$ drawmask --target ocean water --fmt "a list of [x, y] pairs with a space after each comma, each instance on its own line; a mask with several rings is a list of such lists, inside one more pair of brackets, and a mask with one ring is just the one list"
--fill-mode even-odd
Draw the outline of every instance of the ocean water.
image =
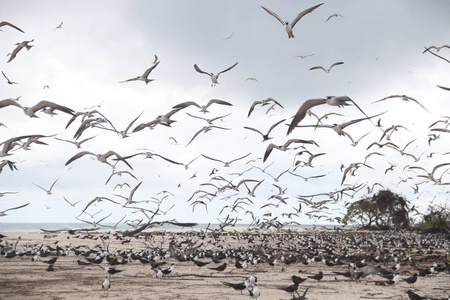
[[[15, 231], [38, 231], [42, 229], [47, 230], [57, 230], [80, 229], [89, 229], [96, 228], [88, 224], [82, 223], [0, 223], [0, 232]], [[203, 229], [208, 228], [212, 229], [219, 228], [219, 224], [213, 224], [201, 223], [196, 226], [192, 227], [193, 228]], [[182, 227], [171, 224], [165, 224], [157, 228], [162, 229], [179, 229], [190, 230], [191, 227]], [[287, 226], [284, 228], [313, 228], [315, 225], [293, 225], [291, 226]], [[122, 230], [131, 230], [134, 228], [125, 224], [121, 224], [117, 226], [117, 229]], [[236, 224], [235, 228], [236, 227], [240, 228], [244, 227], [245, 228], [249, 226], [249, 224]], [[333, 228], [333, 225], [317, 225], [317, 226], [329, 228]], [[112, 229], [109, 227], [105, 227], [99, 226], [98, 229]], [[104, 224], [112, 226], [116, 224], [111, 224], [106, 223]]]

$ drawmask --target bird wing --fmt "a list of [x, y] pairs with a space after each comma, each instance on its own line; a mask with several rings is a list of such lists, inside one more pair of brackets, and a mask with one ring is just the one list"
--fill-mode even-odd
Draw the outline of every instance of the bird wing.
[[193, 105], [199, 108], [201, 108], [201, 106], [195, 102], [193, 101], [187, 101], [176, 105], [172, 107], [172, 109], [176, 109], [176, 110], [185, 108], [191, 105]]
[[207, 156], [202, 154], [201, 156], [202, 156], [208, 159], [215, 161], [221, 162], [225, 164], [225, 162], [221, 160], [213, 158]]
[[305, 15], [310, 13], [320, 6], [324, 4], [322, 3], [321, 3], [305, 10], [298, 14], [296, 18], [291, 22], [291, 27], [294, 28], [295, 24]]
[[2, 211], [5, 212], [11, 210], [19, 209], [25, 207], [31, 203], [28, 203], [17, 207], [6, 209], [8, 210]]
[[80, 152], [76, 154], [66, 162], [65, 166], [66, 166], [75, 160], [78, 159], [83, 156], [88, 154], [91, 155], [95, 155], [93, 156], [97, 155], [93, 153], [88, 151], [84, 151]]
[[22, 108], [24, 108], [16, 101], [12, 99], [4, 99], [6, 100], [1, 100], [0, 103], [0, 108], [12, 105], [15, 106]]
[[201, 129], [194, 134], [194, 135], [189, 142], [185, 147], [189, 145], [202, 131], [205, 131], [205, 128], [203, 128]]
[[159, 157], [169, 162], [174, 164], [183, 165], [183, 163], [180, 163], [167, 158], [162, 156], [163, 155], [155, 154], [154, 155]]
[[194, 63], [194, 68], [197, 72], [209, 75], [212, 75], [212, 73], [209, 73], [202, 70], [195, 64]]
[[238, 158], [232, 160], [228, 163], [231, 163], [238, 160], [248, 157], [251, 153], [250, 151], [248, 154]]
[[23, 47], [19, 45], [19, 46], [16, 47], [12, 52], [10, 56], [10, 59], [6, 62], [8, 63], [14, 59], [19, 51], [23, 48]]
[[4, 21], [1, 21], [3, 22], [0, 22], [0, 27], [4, 26], [6, 26], [4, 25], [9, 26], [23, 33], [25, 32], [16, 26], [8, 22]]
[[385, 112], [369, 117], [362, 118], [354, 120], [349, 121], [344, 123], [339, 126], [343, 129], [346, 127], [359, 122], [361, 121], [370, 119], [381, 115], [387, 112], [385, 110]]
[[53, 188], [53, 187], [59, 179], [59, 178], [55, 180], [50, 187], [49, 190], [50, 192]]
[[319, 105], [326, 103], [325, 99], [319, 99], [310, 99], [305, 101], [301, 106], [295, 115], [289, 126], [287, 133], [288, 134], [292, 132], [293, 130], [300, 122], [305, 117], [308, 110], [313, 107]]
[[243, 128], [254, 131], [262, 135], [263, 136], [264, 136], [263, 133], [258, 130], [254, 128], [244, 126]]
[[330, 67], [329, 70], [330, 70], [335, 66], [344, 64], [344, 62], [335, 62], [337, 63], [333, 63]]
[[329, 71], [322, 66], [316, 66], [309, 69], [310, 70], [321, 69], [326, 72]]
[[272, 125], [269, 129], [267, 133], [268, 134], [277, 126], [286, 120], [287, 119], [284, 119]]
[[261, 104], [263, 102], [261, 101], [254, 101], [251, 106], [248, 113], [248, 117], [250, 116], [254, 109], [257, 104]]
[[450, 88], [442, 86], [437, 85], [437, 87], [438, 87], [445, 90], [450, 91]]
[[263, 161], [264, 162], [265, 162], [274, 148], [277, 148], [278, 146], [272, 143], [267, 146], [264, 156]]
[[226, 72], [230, 70], [235, 67], [238, 63], [237, 61], [235, 64], [228, 68], [224, 70], [217, 73], [217, 77], [222, 73]]
[[160, 62], [159, 60], [158, 62], [153, 65], [144, 72], [143, 76], [146, 78], [147, 78], [149, 74], [150, 74], [152, 70], [156, 68]]
[[210, 99], [206, 105], [206, 107], [208, 107], [212, 104], [216, 103], [217, 104], [232, 106], [234, 105], [226, 101], [218, 99], [211, 99], [211, 101]]
[[284, 27], [285, 23], [277, 14], [270, 10], [262, 6], [261, 6], [265, 11], [274, 17], [275, 17]]

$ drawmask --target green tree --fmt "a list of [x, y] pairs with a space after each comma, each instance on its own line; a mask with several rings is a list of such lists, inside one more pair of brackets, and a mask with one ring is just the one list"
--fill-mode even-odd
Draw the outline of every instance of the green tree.
[[362, 199], [353, 203], [348, 206], [346, 215], [343, 219], [343, 223], [347, 224], [351, 223], [360, 225], [364, 228], [372, 228], [385, 229], [394, 227], [395, 228], [405, 228], [410, 226], [409, 212], [408, 203], [403, 197], [388, 190], [382, 190], [375, 194], [369, 198]]

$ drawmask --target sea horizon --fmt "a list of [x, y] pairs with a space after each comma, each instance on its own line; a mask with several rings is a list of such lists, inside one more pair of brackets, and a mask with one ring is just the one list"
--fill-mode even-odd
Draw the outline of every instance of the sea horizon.
[[[115, 225], [114, 223], [105, 223], [106, 226], [99, 226], [95, 227], [85, 223], [78, 223], [44, 222], [30, 222], [12, 223], [5, 222], [7, 223], [0, 223], [0, 231], [8, 232], [9, 231], [19, 231], [60, 230], [95, 229], [112, 229], [111, 227]], [[171, 224], [165, 224], [156, 228], [163, 229], [184, 229], [189, 230], [193, 228], [203, 229], [208, 228], [214, 229], [220, 227], [220, 223], [199, 223], [195, 226], [189, 227], [183, 227]], [[285, 228], [305, 228], [324, 227], [326, 228], [343, 227], [342, 225], [328, 224], [306, 224], [304, 225], [286, 225]], [[131, 230], [135, 228], [126, 224], [120, 224], [115, 228], [118, 230]], [[257, 227], [250, 224], [235, 224], [233, 227], [239, 228], [246, 227]], [[350, 225], [345, 227], [351, 227]]]

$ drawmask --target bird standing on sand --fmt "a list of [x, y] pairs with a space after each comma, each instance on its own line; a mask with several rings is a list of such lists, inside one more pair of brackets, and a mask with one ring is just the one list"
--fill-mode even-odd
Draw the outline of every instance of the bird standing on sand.
[[110, 280], [110, 276], [106, 276], [102, 284], [102, 288], [104, 291], [104, 296], [108, 297], [110, 286], [111, 288]]
[[260, 290], [257, 284], [253, 284], [252, 288], [249, 291], [250, 297], [253, 298], [257, 299], [260, 295], [261, 295]]

